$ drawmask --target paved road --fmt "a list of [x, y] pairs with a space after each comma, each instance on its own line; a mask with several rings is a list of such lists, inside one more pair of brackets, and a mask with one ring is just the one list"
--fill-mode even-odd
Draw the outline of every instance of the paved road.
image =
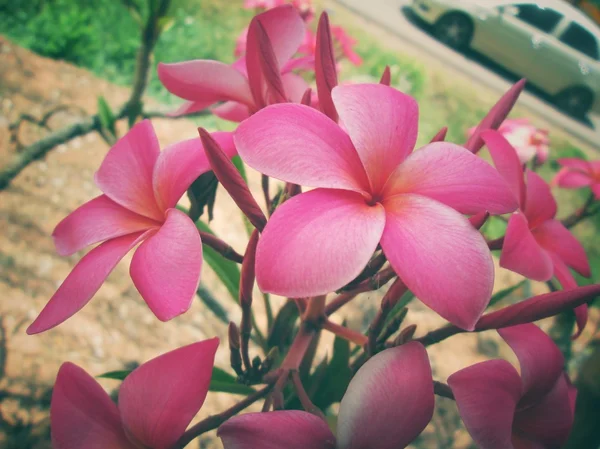
[[[377, 23], [395, 34], [407, 43], [422, 49], [437, 59], [461, 71], [478, 82], [500, 92], [505, 92], [513, 82], [507, 80], [495, 70], [485, 67], [479, 62], [458, 53], [435, 40], [406, 14], [407, 7], [412, 0], [335, 0], [340, 4], [352, 10], [364, 18]], [[588, 124], [584, 124], [570, 118], [552, 107], [549, 103], [530, 93], [524, 93], [520, 98], [519, 102], [555, 126], [559, 126], [582, 143], [600, 151], [600, 115], [590, 116]]]

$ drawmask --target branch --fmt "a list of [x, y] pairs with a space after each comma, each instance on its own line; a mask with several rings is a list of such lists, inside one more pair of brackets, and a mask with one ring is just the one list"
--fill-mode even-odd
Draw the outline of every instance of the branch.
[[434, 394], [443, 397], [450, 399], [455, 400], [455, 398], [451, 389], [447, 384], [441, 382], [435, 381], [433, 383], [434, 390]]

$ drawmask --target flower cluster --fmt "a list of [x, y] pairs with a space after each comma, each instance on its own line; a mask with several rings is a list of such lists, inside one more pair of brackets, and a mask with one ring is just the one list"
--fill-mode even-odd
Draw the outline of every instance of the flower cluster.
[[[143, 364], [124, 379], [116, 406], [93, 378], [69, 362], [60, 369], [52, 397], [51, 424], [55, 449], [74, 449], [83, 447], [179, 449], [204, 432], [217, 427], [225, 449], [281, 448], [296, 449], [393, 449], [407, 446], [426, 428], [434, 412], [434, 393], [455, 399], [467, 430], [481, 448], [559, 448], [572, 427], [576, 392], [570, 383], [559, 348], [532, 322], [574, 309], [580, 334], [587, 321], [587, 302], [600, 292], [599, 284], [579, 288], [569, 268], [588, 278], [591, 270], [583, 247], [556, 216], [557, 206], [547, 183], [527, 164], [531, 149], [518, 151], [508, 134], [517, 132], [505, 120], [523, 87], [523, 81], [511, 88], [473, 131], [464, 146], [444, 141], [445, 129], [416, 151], [419, 111], [415, 99], [389, 86], [389, 70], [378, 84], [338, 85], [333, 35], [350, 46], [351, 39], [330, 27], [325, 13], [319, 21], [313, 62], [298, 56], [306, 33], [302, 2], [277, 7], [276, 2], [246, 2], [247, 7], [269, 9], [257, 15], [248, 26], [245, 57], [230, 66], [217, 61], [193, 61], [159, 65], [158, 74], [167, 90], [188, 101], [177, 113], [189, 113], [211, 107], [215, 115], [241, 123], [233, 133], [199, 131], [199, 137], [173, 144], [161, 151], [150, 121], [139, 122], [109, 150], [94, 179], [103, 194], [80, 207], [59, 223], [53, 234], [58, 252], [68, 256], [90, 245], [99, 244], [82, 258], [27, 331], [35, 334], [59, 325], [85, 306], [125, 254], [135, 250], [130, 268], [131, 280], [153, 313], [164, 322], [188, 311], [199, 283], [204, 245], [242, 267], [238, 287], [243, 322], [229, 325], [229, 359], [240, 383], [264, 386], [239, 404], [186, 430], [203, 403], [209, 389], [218, 339], [208, 340], [179, 348]], [[213, 234], [204, 233], [176, 204], [197, 178], [211, 170], [255, 228], [242, 257]], [[304, 387], [299, 368], [307, 364], [320, 329], [328, 331], [363, 348], [334, 401], [341, 402], [334, 433]], [[458, 371], [444, 384], [434, 381], [426, 347], [457, 333], [496, 329], [519, 358], [520, 374], [505, 360], [490, 360]], [[252, 293], [255, 282], [263, 293], [285, 296], [301, 321], [295, 331], [287, 318], [293, 340], [281, 359], [272, 352], [251, 362], [248, 343], [252, 332]], [[535, 281], [558, 280], [564, 290], [542, 295], [487, 313], [494, 283], [493, 250], [501, 250], [500, 265]], [[329, 316], [362, 292], [374, 290], [393, 279], [367, 335], [332, 322]], [[402, 318], [388, 319], [408, 290], [450, 324], [416, 339], [414, 325], [400, 329]], [[595, 163], [566, 159], [555, 183], [565, 187], [590, 186], [597, 197]], [[230, 158], [236, 156], [262, 174], [266, 208], [261, 207]], [[494, 214], [508, 221], [505, 236], [490, 242], [479, 229]], [[293, 397], [305, 410], [285, 410], [288, 381], [294, 385]], [[233, 415], [265, 396], [264, 412]], [[293, 71], [314, 72], [316, 99], [308, 82]], [[279, 193], [271, 198], [268, 179], [281, 180]], [[494, 165], [477, 155], [486, 146]], [[545, 156], [536, 149], [539, 164]]]

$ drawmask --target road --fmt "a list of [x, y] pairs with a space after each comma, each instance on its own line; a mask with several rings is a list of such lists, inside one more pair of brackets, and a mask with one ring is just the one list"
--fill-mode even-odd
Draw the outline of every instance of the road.
[[[500, 75], [501, 70], [494, 70], [469, 57], [460, 54], [436, 40], [428, 33], [406, 13], [407, 7], [412, 0], [337, 0], [335, 1], [353, 11], [365, 19], [376, 23], [397, 36], [407, 44], [418, 48], [444, 63], [462, 72], [477, 82], [501, 93], [507, 90], [513, 82]], [[600, 151], [600, 116], [596, 115], [589, 116], [589, 124], [584, 124], [573, 119], [553, 108], [550, 104], [531, 93], [526, 92], [519, 98], [519, 103], [528, 108], [554, 126], [560, 127], [567, 133], [585, 145]]]

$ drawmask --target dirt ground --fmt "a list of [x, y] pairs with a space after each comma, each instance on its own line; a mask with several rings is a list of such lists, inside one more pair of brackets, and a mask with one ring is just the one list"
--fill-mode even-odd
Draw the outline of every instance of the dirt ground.
[[[108, 150], [107, 145], [98, 134], [90, 134], [59, 146], [44, 159], [31, 164], [0, 197], [0, 323], [4, 332], [0, 349], [0, 447], [24, 449], [47, 449], [47, 417], [48, 389], [52, 384], [60, 364], [67, 360], [78, 364], [94, 375], [122, 368], [131, 361], [143, 361], [177, 347], [217, 335], [223, 338], [216, 363], [226, 369], [228, 361], [224, 327], [198, 300], [188, 313], [167, 323], [159, 322], [141, 300], [128, 275], [128, 258], [121, 262], [89, 304], [75, 316], [55, 329], [37, 336], [26, 336], [25, 329], [84, 253], [62, 258], [56, 254], [51, 237], [54, 226], [71, 211], [99, 193], [93, 182], [93, 175]], [[56, 114], [49, 122], [49, 128], [55, 129], [77, 120], [85, 113], [94, 113], [98, 96], [102, 94], [113, 107], [117, 107], [128, 98], [128, 90], [99, 79], [84, 70], [62, 62], [46, 59], [19, 48], [0, 36], [0, 167], [18, 151], [10, 141], [8, 126], [24, 112], [37, 117], [60, 105], [70, 105], [67, 110]], [[480, 336], [458, 336], [430, 349], [435, 378], [442, 380], [456, 370], [480, 360], [500, 354], [514, 361], [511, 355], [493, 334]], [[219, 190], [212, 228], [240, 252], [247, 240], [239, 214], [225, 193]], [[469, 447], [470, 440], [442, 424], [438, 413], [418, 447], [446, 447], [443, 443], [455, 440], [454, 447]], [[191, 122], [184, 120], [155, 120], [154, 124], [162, 145], [195, 136], [195, 128]], [[363, 324], [363, 316], [373, 316], [381, 291], [364, 295], [336, 319], [348, 318], [350, 326], [359, 329]], [[442, 320], [417, 302], [410, 310], [406, 324], [418, 324], [418, 335], [442, 324]], [[199, 415], [199, 419], [228, 407], [236, 398], [210, 392], [206, 403]], [[202, 281], [217, 297], [226, 297], [227, 293], [205, 263]], [[48, 132], [25, 123], [19, 134], [20, 141], [24, 144], [32, 143]], [[497, 273], [496, 289], [515, 283], [520, 277], [499, 269]], [[453, 403], [440, 399], [438, 408], [454, 421], [456, 417]], [[231, 304], [230, 317], [237, 321], [240, 314], [235, 306], [226, 298], [223, 304]], [[28, 443], [15, 443], [18, 432], [32, 436]], [[214, 447], [214, 435], [203, 439], [201, 447]], [[251, 187], [258, 192], [258, 177], [251, 173]], [[116, 388], [118, 381], [102, 381], [107, 390]], [[257, 307], [258, 321], [263, 322], [263, 312]], [[576, 343], [582, 346], [590, 336], [586, 335]], [[534, 292], [544, 292], [544, 286], [534, 286]], [[282, 304], [281, 300], [274, 301], [276, 307]]]

